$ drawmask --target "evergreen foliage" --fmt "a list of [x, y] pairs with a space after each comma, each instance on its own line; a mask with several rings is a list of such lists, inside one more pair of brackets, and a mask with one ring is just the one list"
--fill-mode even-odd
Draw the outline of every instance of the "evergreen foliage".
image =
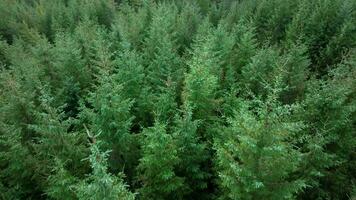
[[93, 143], [90, 148], [91, 152], [89, 159], [92, 168], [92, 172], [86, 179], [81, 181], [78, 185], [75, 186], [76, 190], [77, 196], [79, 200], [83, 199], [97, 200], [101, 199], [106, 200], [118, 200], [116, 199], [135, 200], [135, 195], [127, 190], [127, 186], [123, 182], [120, 173], [118, 176], [114, 176], [107, 172], [107, 152], [102, 153], [99, 149], [97, 143]]
[[303, 180], [291, 175], [297, 171], [303, 155], [295, 146], [292, 139], [295, 135], [300, 133], [303, 127], [303, 122], [294, 121], [290, 121], [289, 117], [297, 105], [281, 105], [277, 100], [280, 88], [272, 88], [267, 97], [266, 101], [262, 101], [256, 98], [255, 101], [249, 101], [241, 100], [233, 118], [228, 119], [229, 125], [218, 139], [215, 145], [217, 153], [217, 162], [222, 188], [227, 191], [222, 194], [230, 199], [294, 199], [296, 193], [300, 191], [305, 185]]
[[139, 175], [139, 179], [144, 186], [138, 190], [142, 199], [181, 199], [184, 191], [184, 184], [183, 179], [175, 174], [174, 169], [180, 162], [178, 155], [177, 148], [173, 140], [172, 135], [167, 134], [165, 125], [157, 121], [154, 126], [146, 129], [143, 131], [144, 138], [142, 143], [143, 147], [142, 157], [138, 166], [138, 170], [142, 172]]
[[355, 133], [356, 105], [356, 0], [112, 0], [0, 0], [0, 199], [94, 199], [156, 199], [225, 199], [304, 199], [348, 200], [356, 198], [356, 137]]

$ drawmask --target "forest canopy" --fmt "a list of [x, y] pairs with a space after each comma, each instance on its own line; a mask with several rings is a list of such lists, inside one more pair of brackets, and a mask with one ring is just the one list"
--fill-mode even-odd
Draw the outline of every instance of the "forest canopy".
[[129, 0], [0, 0], [0, 199], [9, 200], [33, 199], [74, 200], [318, 200], [350, 200], [356, 197], [356, 0]]

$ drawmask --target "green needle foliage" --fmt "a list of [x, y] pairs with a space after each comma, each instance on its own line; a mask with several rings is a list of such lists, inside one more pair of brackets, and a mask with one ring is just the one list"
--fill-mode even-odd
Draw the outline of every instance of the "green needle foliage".
[[241, 100], [233, 118], [228, 119], [228, 123], [230, 124], [216, 142], [215, 147], [217, 154], [218, 174], [221, 180], [221, 186], [226, 193], [221, 194], [229, 199], [294, 199], [296, 193], [305, 187], [304, 180], [293, 176], [300, 164], [303, 154], [294, 146], [293, 137], [301, 132], [303, 126], [302, 122], [294, 121], [290, 121], [289, 117], [297, 105], [289, 105], [283, 106], [277, 101], [278, 95], [278, 89], [273, 89], [268, 95], [266, 101], [249, 101]]
[[142, 199], [181, 199], [184, 192], [184, 185], [183, 178], [179, 177], [175, 174], [174, 169], [180, 162], [177, 149], [172, 136], [167, 134], [165, 125], [157, 121], [153, 127], [145, 129], [143, 133], [144, 137], [142, 144], [143, 148], [142, 157], [138, 166], [139, 174], [139, 179], [142, 183], [143, 187], [139, 189], [139, 194]]
[[102, 153], [99, 149], [97, 144], [95, 143], [90, 146], [91, 154], [89, 160], [92, 168], [92, 172], [86, 179], [81, 181], [76, 187], [77, 192], [77, 196], [79, 200], [85, 199], [96, 200], [102, 199], [103, 200], [122, 200], [120, 199], [129, 200], [135, 200], [135, 195], [127, 190], [127, 186], [123, 182], [121, 176], [114, 176], [107, 172], [107, 152]]
[[356, 198], [356, 97], [356, 0], [72, 0], [0, 0], [0, 200], [15, 199], [66, 199], [168, 200], [172, 199], [203, 200], [287, 199], [292, 200], [348, 200]]

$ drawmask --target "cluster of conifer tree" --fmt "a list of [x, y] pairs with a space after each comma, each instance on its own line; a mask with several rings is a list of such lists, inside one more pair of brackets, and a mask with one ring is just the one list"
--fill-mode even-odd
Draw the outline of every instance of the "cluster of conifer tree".
[[181, 199], [218, 200], [346, 200], [356, 198], [356, 0], [350, 0], [88, 0], [0, 0], [0, 199], [115, 200], [177, 200]]

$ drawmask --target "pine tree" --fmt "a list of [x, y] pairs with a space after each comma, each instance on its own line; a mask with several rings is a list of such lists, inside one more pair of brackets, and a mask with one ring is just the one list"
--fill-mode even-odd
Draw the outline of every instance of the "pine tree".
[[155, 199], [159, 200], [168, 199], [182, 199], [185, 192], [183, 178], [179, 177], [175, 174], [175, 169], [180, 163], [177, 148], [172, 136], [166, 132], [166, 126], [160, 122], [156, 122], [154, 126], [146, 129], [142, 133], [144, 137], [142, 144], [142, 157], [138, 166], [139, 175], [138, 178], [142, 184], [142, 188], [138, 189], [139, 197], [143, 199]]

